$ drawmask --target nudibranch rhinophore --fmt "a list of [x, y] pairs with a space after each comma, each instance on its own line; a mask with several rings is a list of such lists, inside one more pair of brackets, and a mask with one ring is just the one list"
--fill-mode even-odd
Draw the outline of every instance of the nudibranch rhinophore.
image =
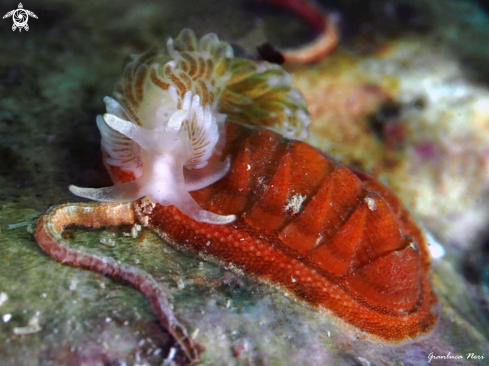
[[365, 174], [351, 170], [298, 139], [306, 136], [310, 119], [300, 93], [292, 86], [290, 76], [277, 65], [234, 58], [230, 46], [212, 34], [198, 40], [190, 30], [183, 30], [175, 40], [169, 40], [165, 51], [159, 53], [153, 50], [136, 57], [126, 65], [122, 80], [116, 87], [115, 98], [106, 97], [107, 114], [96, 119], [102, 135], [103, 158], [116, 186], [102, 189], [70, 188], [76, 194], [105, 203], [69, 204], [51, 208], [39, 221], [35, 235], [41, 247], [53, 257], [65, 263], [97, 271], [130, 283], [148, 297], [159, 320], [180, 344], [190, 361], [198, 358], [199, 349], [173, 315], [161, 287], [147, 274], [138, 269], [72, 249], [62, 237], [63, 230], [70, 225], [97, 227], [138, 223], [157, 232], [162, 238], [178, 247], [282, 287], [312, 305], [328, 311], [374, 338], [390, 342], [398, 342], [418, 337], [430, 331], [438, 320], [437, 300], [429, 279], [430, 260], [426, 242], [420, 229], [394, 194], [378, 182]]

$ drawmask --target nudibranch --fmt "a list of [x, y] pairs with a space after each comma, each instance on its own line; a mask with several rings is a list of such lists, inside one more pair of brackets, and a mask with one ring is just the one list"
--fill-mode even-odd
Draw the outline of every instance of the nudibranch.
[[234, 58], [230, 46], [212, 34], [198, 40], [190, 30], [183, 30], [175, 40], [169, 40], [165, 52], [151, 50], [135, 58], [126, 65], [122, 80], [116, 87], [115, 98], [105, 98], [107, 113], [96, 120], [102, 136], [104, 161], [115, 183], [114, 187], [98, 189], [70, 188], [75, 194], [104, 202], [61, 205], [50, 209], [39, 221], [35, 236], [41, 247], [61, 262], [97, 271], [130, 283], [148, 297], [159, 320], [181, 345], [189, 360], [197, 359], [199, 350], [171, 312], [166, 296], [155, 280], [138, 269], [72, 249], [62, 236], [63, 229], [71, 225], [97, 227], [137, 223], [155, 231], [166, 241], [178, 247], [279, 286], [312, 305], [329, 312], [374, 338], [389, 342], [398, 342], [418, 337], [430, 331], [437, 321], [437, 299], [429, 279], [430, 259], [423, 233], [393, 193], [366, 174], [349, 169], [299, 139], [306, 136], [310, 120], [303, 98], [292, 86], [290, 76], [277, 65]]
[[[125, 66], [122, 82], [116, 86], [115, 99], [105, 96], [106, 114], [97, 118], [97, 125], [101, 133], [105, 164], [135, 178], [112, 187], [96, 189], [70, 186], [71, 193], [100, 202], [127, 202], [146, 197], [155, 203], [166, 206], [173, 205], [190, 217], [197, 221], [219, 224], [229, 223], [235, 219], [235, 215], [218, 215], [209, 211], [202, 210], [188, 192], [198, 190], [219, 180], [229, 171], [229, 159], [208, 165], [211, 156], [219, 153], [218, 141], [220, 136], [224, 140], [222, 129], [224, 121], [255, 123], [277, 128], [288, 136], [301, 138], [305, 137], [310, 120], [300, 93], [291, 87], [291, 77], [279, 67], [266, 63], [254, 63], [247, 60], [233, 59], [233, 51], [229, 44], [222, 42], [213, 34], [208, 34], [198, 41], [192, 31], [185, 29], [175, 40], [169, 39], [163, 53], [151, 50], [135, 58]], [[112, 173], [115, 183], [121, 183], [121, 179]]]

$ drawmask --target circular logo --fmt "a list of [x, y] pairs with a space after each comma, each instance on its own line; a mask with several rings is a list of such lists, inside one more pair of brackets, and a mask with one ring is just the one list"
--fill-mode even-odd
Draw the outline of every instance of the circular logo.
[[26, 25], [27, 27], [28, 18], [28, 14], [25, 9], [16, 9], [13, 14], [12, 16], [15, 27], [16, 26], [19, 28], [24, 28]]
[[36, 14], [35, 14], [31, 11], [24, 9], [22, 3], [19, 3], [18, 8], [9, 12], [3, 16], [3, 19], [10, 17], [12, 17], [13, 21], [14, 25], [13, 23], [12, 30], [14, 31], [19, 28], [19, 33], [24, 28], [27, 32], [29, 29], [28, 22], [29, 16], [34, 17], [32, 18], [37, 18]]

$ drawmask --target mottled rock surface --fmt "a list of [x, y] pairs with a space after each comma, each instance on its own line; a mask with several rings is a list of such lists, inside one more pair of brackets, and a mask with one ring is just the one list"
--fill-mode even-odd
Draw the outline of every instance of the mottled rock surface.
[[[396, 346], [372, 342], [353, 329], [286, 296], [282, 291], [177, 251], [151, 233], [143, 230], [137, 239], [126, 238], [127, 228], [94, 231], [72, 230], [66, 236], [76, 245], [144, 269], [168, 287], [177, 316], [206, 348], [201, 360], [207, 365], [298, 365], [428, 365], [428, 354], [463, 356], [461, 360], [432, 360], [432, 365], [486, 364], [486, 360], [467, 359], [467, 354], [489, 356], [488, 332], [487, 235], [489, 189], [488, 102], [489, 18], [477, 1], [320, 1], [337, 15], [343, 36], [338, 53], [316, 66], [288, 67], [308, 100], [314, 117], [311, 141], [335, 157], [375, 175], [392, 188], [443, 244], [448, 255], [433, 263], [433, 281], [441, 302], [441, 317], [437, 328], [427, 338]], [[0, 364], [5, 365], [162, 365], [173, 345], [154, 318], [147, 300], [133, 289], [90, 272], [61, 265], [42, 253], [31, 234], [37, 217], [50, 206], [79, 200], [67, 191], [68, 184], [93, 187], [111, 185], [102, 163], [95, 116], [104, 111], [103, 96], [110, 94], [121, 72], [125, 56], [156, 46], [163, 46], [168, 36], [176, 36], [183, 27], [192, 28], [198, 36], [211, 32], [232, 43], [238, 56], [257, 57], [255, 46], [268, 40], [276, 46], [296, 46], [313, 35], [301, 20], [285, 11], [253, 1], [192, 0], [79, 2], [55, 1], [23, 2], [39, 19], [29, 18], [29, 32], [12, 31], [12, 18], [0, 21]], [[0, 5], [2, 15], [18, 6], [17, 1], [3, 1]], [[104, 236], [115, 240], [115, 247], [100, 243]]]

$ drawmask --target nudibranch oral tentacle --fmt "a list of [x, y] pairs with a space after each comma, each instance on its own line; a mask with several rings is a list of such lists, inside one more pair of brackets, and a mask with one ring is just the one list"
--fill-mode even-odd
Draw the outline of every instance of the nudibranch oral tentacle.
[[189, 170], [184, 169], [185, 185], [188, 192], [196, 191], [205, 187], [219, 180], [225, 176], [229, 172], [231, 161], [230, 157], [228, 155], [223, 162], [216, 162], [206, 167], [189, 171]]
[[[265, 62], [258, 63], [234, 58], [232, 48], [212, 34], [206, 35], [199, 41], [191, 31], [185, 28], [175, 40], [169, 39], [165, 51], [159, 52], [151, 50], [133, 58], [125, 67], [122, 80], [116, 87], [115, 98], [104, 97], [107, 114], [97, 117], [97, 125], [101, 133], [104, 161], [111, 172], [115, 167], [132, 175], [134, 180], [121, 185], [119, 179], [112, 174], [116, 186], [96, 189], [70, 186], [71, 192], [82, 197], [104, 202], [127, 202], [147, 196], [153, 203], [174, 206], [197, 221], [219, 224], [231, 223], [236, 217], [232, 215], [220, 215], [200, 209], [188, 192], [213, 184], [229, 171], [229, 159], [221, 155], [220, 147], [225, 139], [223, 125], [225, 120], [241, 123], [261, 125], [278, 130], [287, 135], [302, 138], [306, 136], [310, 118], [301, 94], [292, 87], [291, 77], [279, 67]], [[204, 170], [211, 160], [212, 166]]]

